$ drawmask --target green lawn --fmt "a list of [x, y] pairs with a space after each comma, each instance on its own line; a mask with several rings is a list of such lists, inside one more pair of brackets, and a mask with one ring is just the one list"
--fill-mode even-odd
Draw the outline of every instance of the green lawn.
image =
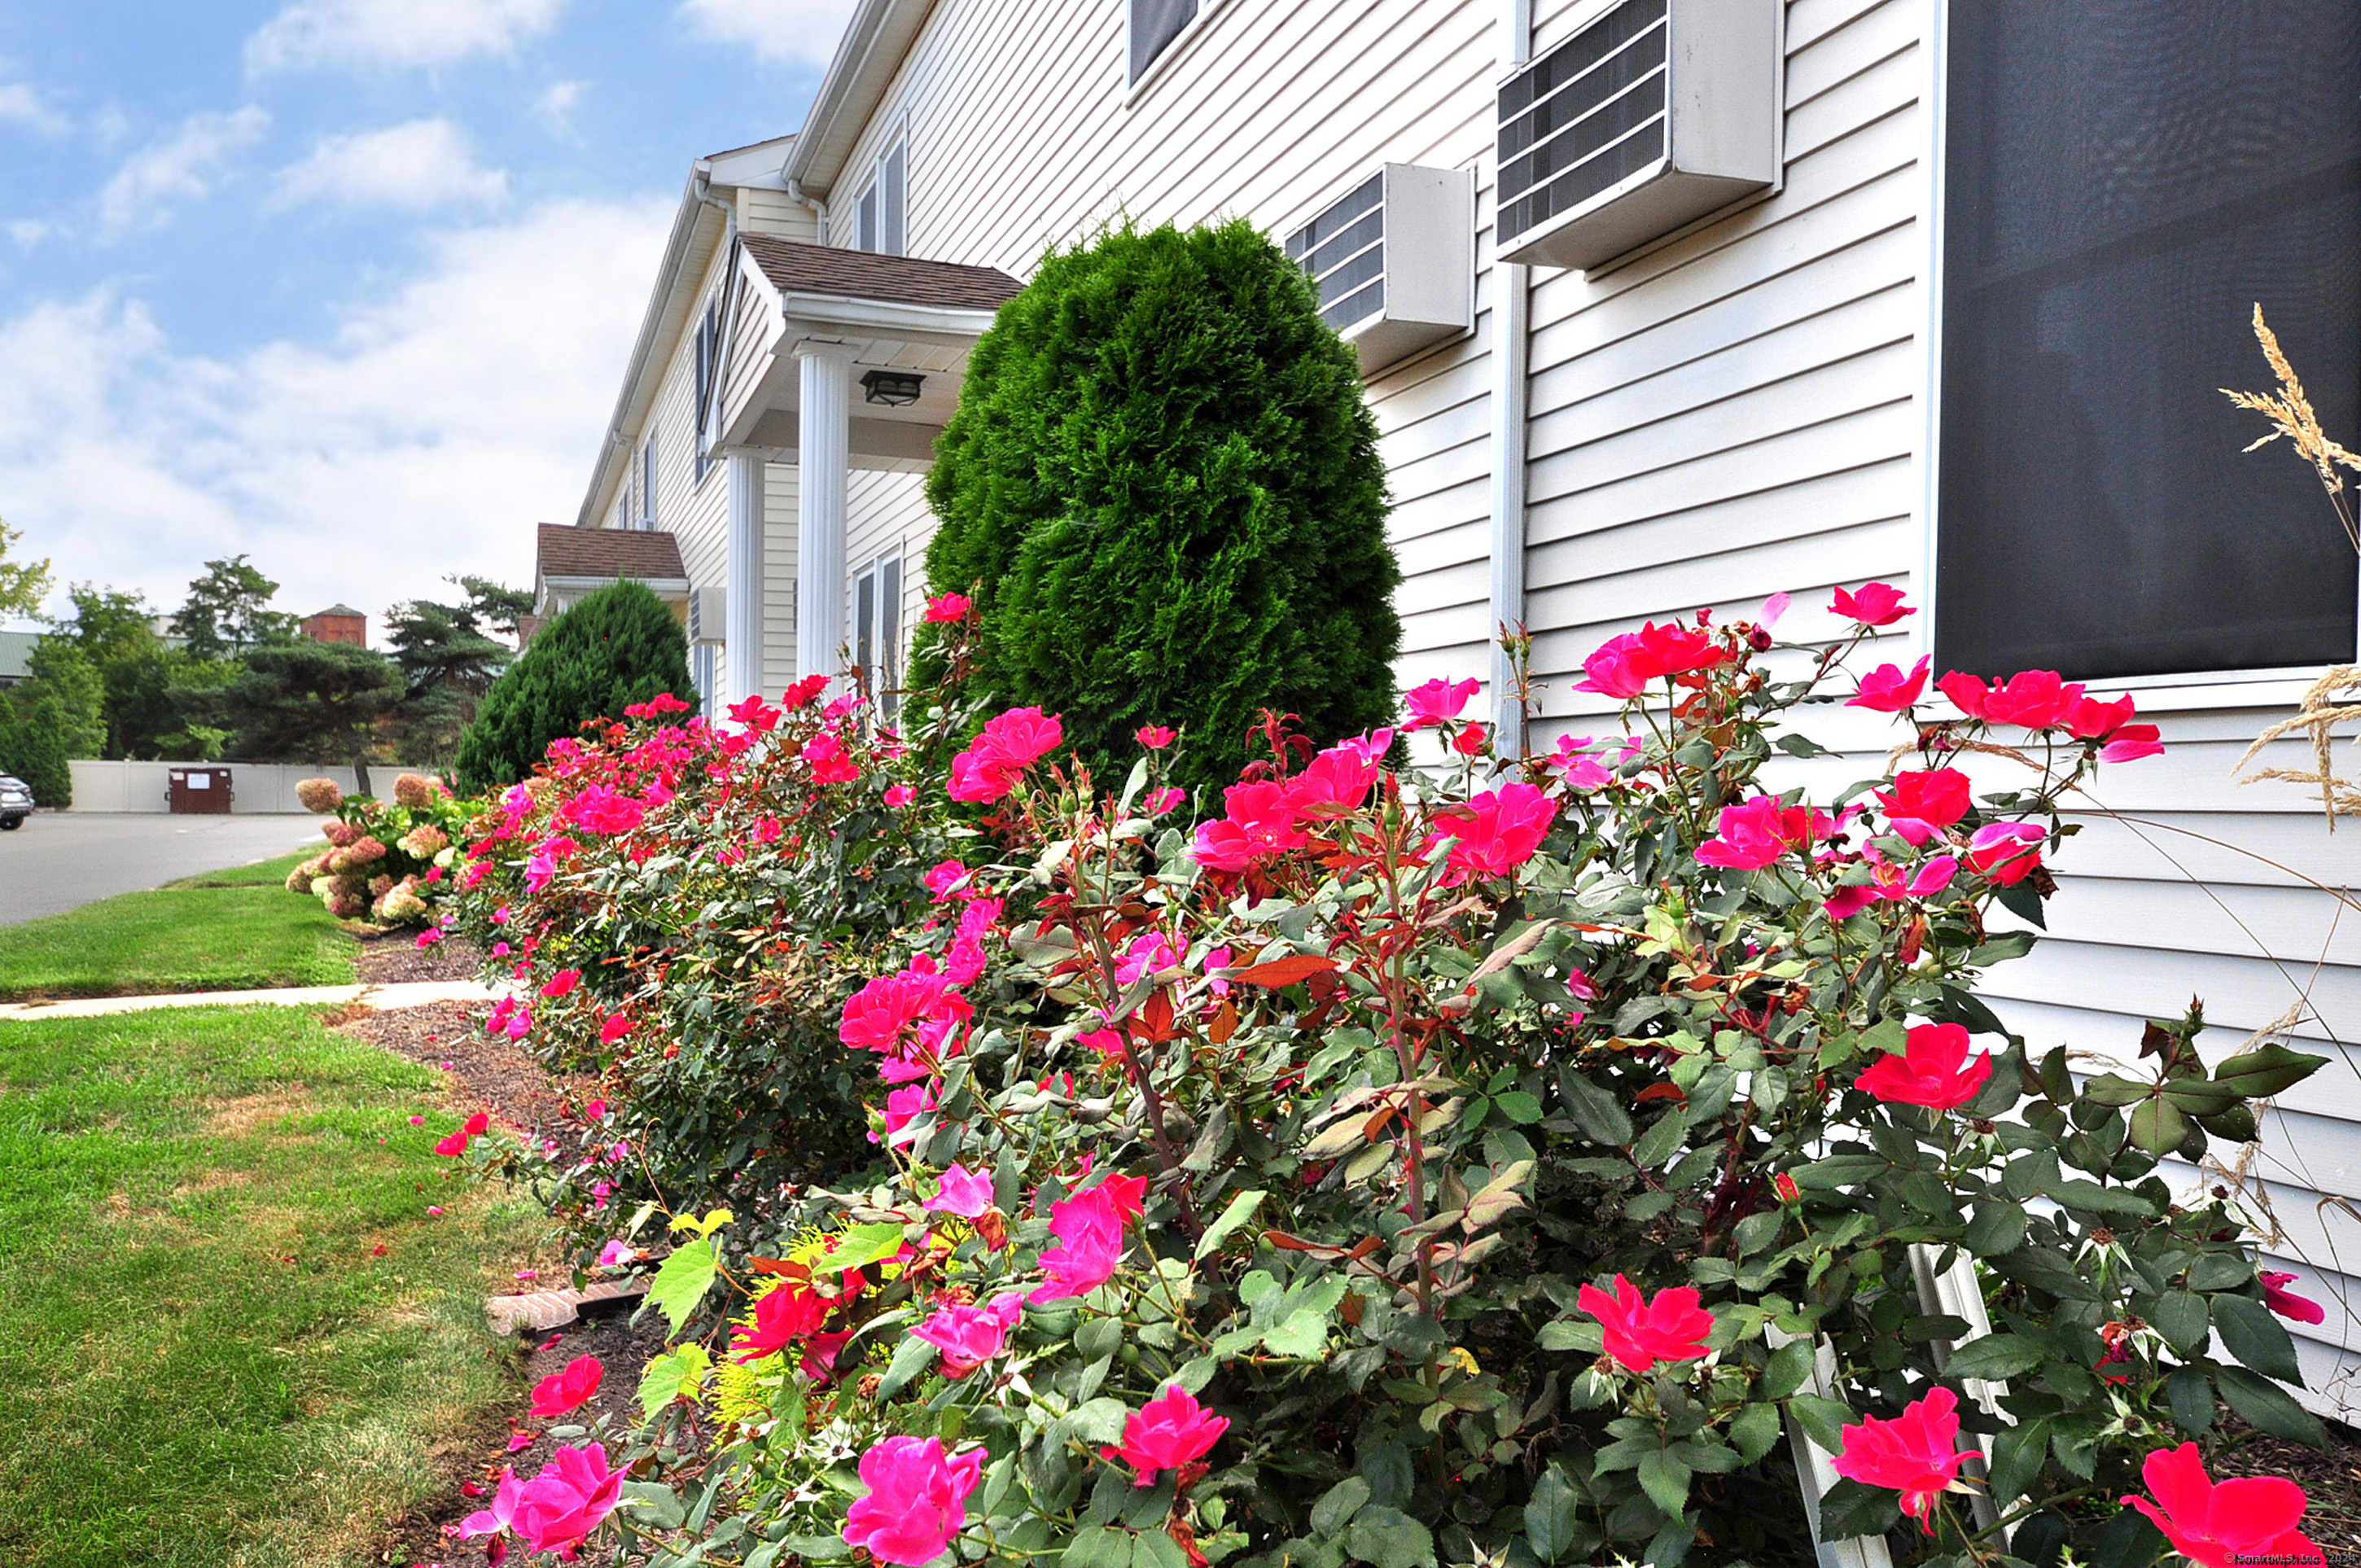
[[0, 927], [0, 1000], [350, 983], [357, 978], [354, 941], [317, 900], [287, 893], [282, 884], [298, 856], [154, 890], [124, 894], [41, 919]]
[[537, 1228], [523, 1206], [455, 1179], [429, 1146], [458, 1120], [442, 1106], [441, 1075], [325, 1029], [304, 1009], [174, 1009], [113, 1018], [0, 1025], [0, 1563], [55, 1568], [345, 1568], [379, 1561], [387, 1522], [438, 1489], [434, 1459], [501, 1433], [499, 1409], [514, 1404], [481, 1317], [481, 1299], [510, 1282]]
[[269, 885], [283, 887], [286, 878], [297, 865], [327, 848], [324, 841], [316, 848], [302, 849], [275, 859], [204, 873], [166, 884], [169, 889], [208, 889]]

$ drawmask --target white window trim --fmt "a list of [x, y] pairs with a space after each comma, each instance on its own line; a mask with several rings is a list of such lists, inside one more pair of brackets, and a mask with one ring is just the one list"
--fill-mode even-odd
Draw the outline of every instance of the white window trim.
[[[1921, 271], [1927, 286], [1920, 339], [1922, 364], [1920, 386], [1926, 415], [1919, 440], [1918, 521], [1921, 549], [1916, 585], [1921, 610], [1911, 641], [1910, 658], [1933, 654], [1938, 606], [1937, 567], [1939, 522], [1941, 407], [1949, 24], [1956, 0], [1933, 0], [1920, 88], [1924, 130], [1919, 166], [1927, 171]], [[2137, 692], [2144, 710], [2257, 709], [2296, 706], [2323, 672], [2317, 666], [2202, 671], [2113, 678], [2091, 683], [2106, 690]], [[2356, 650], [2349, 662], [2361, 663], [2361, 601], [2356, 603]]]
[[906, 113], [895, 115], [889, 132], [880, 140], [877, 152], [867, 160], [867, 177], [844, 213], [851, 234], [849, 248], [864, 251], [860, 234], [862, 203], [873, 196], [876, 198], [876, 229], [882, 242], [886, 225], [885, 177], [887, 160], [897, 148], [903, 152], [901, 249], [888, 252], [881, 245], [870, 253], [907, 256], [910, 252], [910, 157], [907, 116]]
[[[1139, 79], [1127, 82], [1120, 104], [1127, 110], [1166, 75], [1177, 59], [1190, 50], [1213, 18], [1225, 8], [1229, 0], [1201, 0], [1196, 15], [1167, 45]], [[1123, 19], [1119, 67], [1127, 75], [1129, 70], [1132, 9], [1130, 0], [1123, 0]]]

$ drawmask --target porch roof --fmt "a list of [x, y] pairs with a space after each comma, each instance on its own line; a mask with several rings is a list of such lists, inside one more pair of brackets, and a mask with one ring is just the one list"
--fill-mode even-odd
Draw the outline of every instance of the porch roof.
[[1022, 282], [999, 269], [802, 243], [769, 236], [744, 234], [741, 240], [766, 280], [783, 295], [817, 294], [909, 305], [993, 311], [1022, 291]]
[[675, 537], [668, 532], [623, 530], [543, 523], [538, 526], [536, 575], [547, 579], [631, 579], [649, 583], [685, 580], [686, 574]]

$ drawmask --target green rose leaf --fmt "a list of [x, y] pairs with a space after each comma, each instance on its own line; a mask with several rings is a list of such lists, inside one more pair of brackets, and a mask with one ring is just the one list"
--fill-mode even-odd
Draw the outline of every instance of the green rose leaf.
[[2278, 1385], [2246, 1368], [2224, 1366], [2215, 1371], [2215, 1381], [2227, 1402], [2243, 1420], [2268, 1434], [2324, 1450], [2328, 1444], [2323, 1425]]
[[2002, 1382], [2030, 1371], [2048, 1357], [2048, 1347], [2029, 1336], [2004, 1332], [1989, 1334], [1960, 1344], [1952, 1351], [1946, 1371], [1947, 1376]]
[[1389, 1507], [1364, 1507], [1353, 1519], [1343, 1539], [1345, 1551], [1354, 1560], [1375, 1564], [1377, 1568], [1434, 1568], [1437, 1560], [1433, 1539], [1426, 1526], [1405, 1513]]
[[2213, 1323], [2229, 1353], [2243, 1365], [2268, 1377], [2300, 1386], [2303, 1380], [2291, 1337], [2278, 1317], [2263, 1303], [2242, 1296], [2215, 1296], [2211, 1302]]
[[1310, 1521], [1312, 1530], [1321, 1538], [1332, 1538], [1344, 1529], [1371, 1497], [1370, 1483], [1359, 1475], [1349, 1475], [1322, 1497], [1311, 1511]]
[[1222, 1213], [1202, 1236], [1195, 1250], [1195, 1258], [1202, 1260], [1218, 1249], [1224, 1241], [1249, 1220], [1267, 1194], [1264, 1190], [1249, 1190], [1235, 1194]]
[[1555, 1464], [1546, 1468], [1535, 1485], [1524, 1512], [1525, 1538], [1536, 1556], [1544, 1563], [1554, 1563], [1574, 1545], [1580, 1497]]
[[2328, 1058], [2298, 1052], [2274, 1042], [2249, 1052], [2225, 1059], [2214, 1069], [2214, 1081], [2230, 1089], [2238, 1096], [2249, 1098], [2274, 1095], [2312, 1075]]
[[2203, 1347], [2208, 1339], [2209, 1313], [2205, 1299], [2185, 1290], [2167, 1290], [2159, 1298], [2153, 1314], [2153, 1324], [2173, 1348], [2184, 1354], [2193, 1354]]
[[1642, 1456], [1637, 1467], [1638, 1479], [1650, 1499], [1669, 1519], [1677, 1519], [1684, 1515], [1691, 1476], [1690, 1467], [1680, 1459], [1665, 1450], [1655, 1450]]

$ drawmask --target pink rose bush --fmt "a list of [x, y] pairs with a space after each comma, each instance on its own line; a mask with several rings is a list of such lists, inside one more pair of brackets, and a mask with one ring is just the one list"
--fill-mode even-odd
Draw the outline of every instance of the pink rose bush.
[[[582, 1263], [644, 1272], [675, 1343], [647, 1369], [630, 1500], [603, 1517], [622, 1557], [1058, 1561], [1187, 1568], [1810, 1559], [1778, 1490], [1790, 1421], [1838, 1461], [1823, 1516], [1840, 1535], [1883, 1534], [1903, 1559], [2000, 1562], [1977, 1495], [1997, 1500], [2022, 1545], [2095, 1562], [2150, 1517], [2130, 1504], [2154, 1451], [2215, 1440], [2217, 1401], [2263, 1431], [2308, 1437], [2287, 1325], [2314, 1307], [2265, 1272], [2235, 1199], [2176, 1190], [2167, 1165], [2256, 1135], [2252, 1101], [2299, 1081], [2318, 1059], [2273, 1045], [2204, 1060], [2202, 1011], [2153, 1023], [2145, 1041], [2072, 1041], [2137, 1066], [2094, 1073], [2059, 1040], [2022, 1038], [1983, 993], [1982, 972], [2033, 948], [2051, 901], [2070, 898], [2081, 787], [2146, 753], [2133, 703], [2037, 672], [1968, 677], [1891, 654], [1915, 611], [1898, 589], [1867, 583], [1807, 616], [1774, 595], [1752, 619], [1650, 620], [1546, 676], [1588, 717], [1511, 756], [1464, 674], [1403, 694], [1421, 763], [1398, 766], [1397, 730], [1312, 737], [1267, 715], [1254, 763], [1191, 802], [1169, 797], [1180, 736], [1147, 725], [1117, 777], [1096, 777], [1054, 707], [976, 713], [952, 690], [907, 694], [895, 718], [813, 685], [715, 721], [660, 711], [588, 731], [464, 835], [469, 929], [511, 945], [500, 974], [530, 1003], [493, 1015], [601, 1105], [564, 1138], [478, 1159], [543, 1194]], [[2176, 1467], [2147, 1479], [2160, 1544], [2280, 1541], [2300, 1527], [2282, 1497], [2199, 1486]], [[1920, 1295], [1912, 1244], [1979, 1269], [1993, 1329], [1980, 1340]], [[1850, 705], [1849, 726], [1891, 725], [1848, 790], [1797, 727]], [[967, 607], [936, 623], [954, 655], [979, 630]], [[488, 1513], [513, 1536], [531, 1482]], [[2003, 1384], [2004, 1421], [1964, 1395]]]

